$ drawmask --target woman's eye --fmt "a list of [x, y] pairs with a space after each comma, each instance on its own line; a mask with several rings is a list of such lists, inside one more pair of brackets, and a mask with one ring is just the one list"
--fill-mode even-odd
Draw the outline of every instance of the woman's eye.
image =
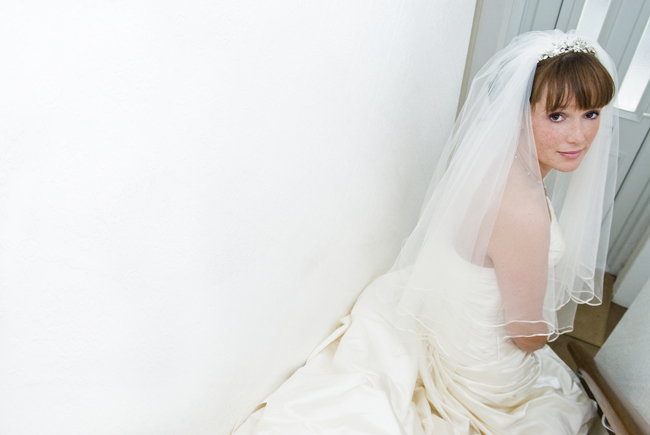
[[597, 111], [589, 111], [585, 116], [589, 119], [594, 119], [598, 117], [599, 116], [599, 112]]
[[554, 113], [549, 115], [549, 119], [554, 122], [558, 122], [562, 120], [563, 118], [562, 114], [558, 113]]

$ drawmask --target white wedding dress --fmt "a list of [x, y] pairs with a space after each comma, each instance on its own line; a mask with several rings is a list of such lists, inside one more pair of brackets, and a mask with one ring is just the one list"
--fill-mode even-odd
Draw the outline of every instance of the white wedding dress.
[[[463, 343], [468, 354], [461, 365], [451, 363], [444, 353], [431, 346], [426, 350], [434, 355], [430, 364], [417, 357], [423, 344], [391, 323], [390, 305], [383, 302], [382, 293], [397, 277], [394, 273], [380, 276], [360, 296], [350, 315], [342, 319], [342, 324], [282, 386], [268, 397], [264, 405], [255, 412], [235, 431], [235, 435], [269, 434], [294, 435], [317, 434], [321, 435], [366, 434], [370, 435], [473, 434], [527, 434], [536, 435], [585, 434], [595, 411], [595, 404], [585, 396], [573, 374], [548, 346], [532, 353], [523, 352], [505, 335], [505, 327], [485, 328], [484, 333], [444, 337], [442, 341]], [[503, 316], [501, 298], [493, 269], [476, 266], [455, 255], [449, 255], [449, 278], [457, 286], [463, 286], [474, 303], [463, 313], [475, 321], [490, 323]], [[552, 209], [550, 266], [556, 264], [564, 252], [564, 241]]]

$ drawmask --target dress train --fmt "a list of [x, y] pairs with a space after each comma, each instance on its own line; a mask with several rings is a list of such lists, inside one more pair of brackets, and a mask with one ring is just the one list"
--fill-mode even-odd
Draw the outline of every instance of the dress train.
[[[268, 397], [264, 404], [234, 431], [234, 435], [291, 435], [320, 434], [425, 435], [586, 434], [595, 410], [595, 404], [585, 396], [576, 377], [548, 346], [532, 353], [520, 350], [505, 334], [504, 328], [485, 328], [484, 332], [467, 337], [459, 335], [450, 339], [465, 341], [472, 353], [464, 364], [452, 364], [444, 354], [435, 347], [413, 339], [413, 335], [394, 327], [390, 305], [383, 302], [382, 294], [399, 278], [396, 272], [378, 277], [361, 295], [350, 315], [341, 320], [341, 325], [284, 384]], [[475, 302], [467, 314], [474, 319], [499, 316], [501, 301], [493, 269], [479, 267], [451, 254], [449, 266], [457, 286], [466, 286]], [[549, 262], [554, 265], [563, 252], [562, 234], [553, 218]], [[431, 354], [432, 358], [422, 358], [423, 352]]]

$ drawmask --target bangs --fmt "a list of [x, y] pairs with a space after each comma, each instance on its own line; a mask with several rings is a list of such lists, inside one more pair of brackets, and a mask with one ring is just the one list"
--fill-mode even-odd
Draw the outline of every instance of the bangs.
[[546, 111], [550, 112], [568, 107], [574, 99], [579, 109], [585, 110], [604, 107], [612, 100], [615, 90], [614, 83], [609, 73], [596, 57], [590, 54], [570, 52], [540, 61], [536, 69], [530, 101], [533, 105], [541, 100], [544, 89], [546, 93]]

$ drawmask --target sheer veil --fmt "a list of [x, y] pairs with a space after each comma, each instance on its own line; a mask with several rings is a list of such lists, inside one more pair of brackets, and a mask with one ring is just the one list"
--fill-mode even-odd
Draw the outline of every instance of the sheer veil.
[[[572, 330], [576, 305], [582, 303], [598, 305], [602, 298], [602, 285], [614, 194], [618, 143], [618, 123], [613, 102], [601, 110], [599, 131], [577, 171], [566, 173], [551, 173], [542, 181], [533, 136], [529, 98], [536, 66], [540, 56], [558, 44], [574, 40], [576, 35], [555, 30], [522, 34], [490, 60], [475, 77], [466, 100], [443, 151], [427, 193], [417, 225], [406, 241], [391, 271], [398, 275], [397, 284], [379, 296], [397, 307], [395, 323], [398, 328], [411, 331], [454, 363], [463, 362], [466, 345], [456, 339], [488, 328], [506, 327], [515, 336], [547, 335], [551, 341], [561, 334]], [[564, 239], [564, 254], [556, 264], [549, 264], [547, 256], [530, 270], [541, 277], [536, 285], [513, 292], [501, 291], [501, 314], [495, 319], [474, 319], [466, 308], [472, 302], [458, 283], [459, 277], [453, 273], [455, 261], [463, 261], [482, 271], [491, 272], [486, 265], [486, 252], [500, 208], [504, 205], [548, 210], [544, 182]], [[596, 49], [596, 56], [617, 82], [614, 62], [596, 42], [580, 36]], [[545, 246], [551, 245], [549, 219], [544, 237]], [[542, 332], [533, 325], [546, 324]], [[524, 248], [519, 255], [528, 255]]]

